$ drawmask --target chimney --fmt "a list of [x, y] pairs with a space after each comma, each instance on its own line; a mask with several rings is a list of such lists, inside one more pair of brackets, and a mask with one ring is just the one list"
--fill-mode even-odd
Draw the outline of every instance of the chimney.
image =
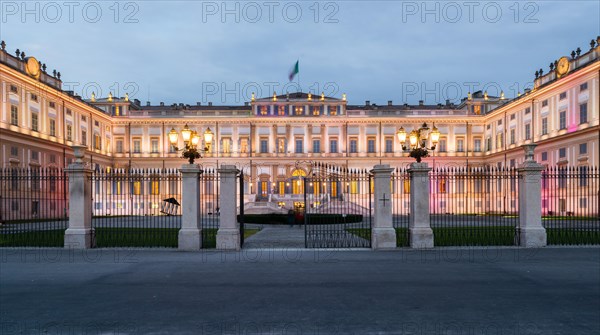
[[208, 106], [212, 106], [212, 102], [208, 102]]
[[182, 107], [185, 105], [183, 103], [179, 103], [179, 106]]
[[524, 92], [525, 90], [525, 94], [526, 94], [530, 93], [531, 89], [529, 88], [525, 88]]
[[388, 106], [392, 106], [392, 100], [388, 100]]
[[164, 106], [164, 102], [160, 102], [160, 106]]
[[448, 99], [446, 99], [446, 106], [450, 105], [450, 100]]
[[244, 102], [244, 106], [249, 106], [249, 102]]
[[134, 100], [134, 104], [135, 104], [139, 106], [141, 102], [139, 101], [141, 100], [135, 99]]
[[201, 102], [196, 102], [197, 107], [198, 106], [201, 106]]
[[146, 103], [146, 106], [150, 106], [151, 104], [150, 100], [149, 102], [148, 100]]
[[423, 100], [419, 100], [419, 106], [423, 106], [424, 105], [424, 101]]
[[365, 103], [366, 106], [370, 106], [370, 101], [368, 100], [366, 100]]

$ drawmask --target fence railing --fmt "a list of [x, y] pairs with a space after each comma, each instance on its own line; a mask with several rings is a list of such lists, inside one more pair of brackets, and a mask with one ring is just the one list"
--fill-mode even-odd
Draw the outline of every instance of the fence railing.
[[64, 171], [54, 168], [2, 168], [0, 174], [0, 246], [55, 247], [63, 246], [64, 232], [68, 224], [68, 179]]
[[410, 201], [410, 175], [406, 169], [397, 168], [392, 175], [391, 183], [392, 195], [392, 203], [393, 205], [392, 210], [393, 226], [396, 231], [397, 246], [401, 247], [409, 247], [409, 223]]
[[206, 167], [200, 175], [198, 180], [200, 189], [200, 202], [198, 205], [200, 209], [200, 220], [202, 228], [202, 248], [216, 248], [216, 237], [220, 219], [219, 190], [220, 180], [219, 175], [215, 169]]
[[542, 194], [542, 223], [546, 229], [548, 244], [600, 244], [600, 172], [597, 167], [580, 166], [576, 167], [550, 167], [543, 171], [541, 184]]
[[440, 168], [430, 171], [430, 217], [436, 246], [463, 245], [513, 245], [518, 244], [517, 226], [519, 222], [518, 193], [518, 171], [513, 168], [497, 168], [493, 167], [479, 168], [463, 168]]
[[178, 232], [181, 227], [181, 176], [176, 169], [134, 169], [130, 170], [122, 169], [94, 171], [91, 178], [92, 188], [92, 225], [95, 230], [96, 247], [178, 247]]

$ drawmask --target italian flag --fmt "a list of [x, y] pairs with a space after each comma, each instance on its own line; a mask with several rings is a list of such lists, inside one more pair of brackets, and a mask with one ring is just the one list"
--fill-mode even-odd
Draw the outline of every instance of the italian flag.
[[292, 81], [294, 79], [295, 75], [299, 73], [299, 61], [297, 61], [290, 71], [289, 76], [289, 81]]

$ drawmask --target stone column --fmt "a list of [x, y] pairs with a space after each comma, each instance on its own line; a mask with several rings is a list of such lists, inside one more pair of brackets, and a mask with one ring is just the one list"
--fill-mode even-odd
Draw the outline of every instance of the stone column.
[[237, 220], [237, 189], [236, 180], [239, 170], [233, 165], [222, 165], [218, 172], [220, 176], [220, 188], [219, 201], [221, 205], [220, 210], [220, 223], [216, 238], [216, 248], [223, 250], [240, 250], [241, 245], [239, 224]]
[[431, 170], [426, 163], [416, 163], [412, 163], [408, 171], [410, 175], [410, 205], [409, 228], [409, 236], [411, 248], [432, 248], [434, 244], [433, 232], [430, 223], [430, 213], [429, 178], [428, 174]]
[[374, 222], [371, 237], [372, 249], [391, 249], [396, 248], [396, 233], [393, 226], [392, 215], [392, 210], [391, 175], [394, 169], [387, 165], [376, 165], [371, 171], [374, 176]]
[[178, 248], [181, 250], [200, 250], [202, 246], [202, 230], [200, 216], [200, 192], [199, 177], [202, 171], [198, 165], [194, 164], [184, 164], [180, 169], [182, 176], [182, 225], [178, 235]]
[[519, 174], [519, 220], [520, 246], [525, 247], [542, 247], [547, 245], [547, 237], [545, 228], [542, 225], [541, 216], [542, 218], [541, 201], [541, 173], [544, 167], [533, 160], [533, 154], [536, 144], [527, 144], [523, 146], [526, 158], [524, 162], [518, 170]]
[[95, 246], [95, 241], [94, 230], [92, 227], [92, 194], [91, 181], [92, 171], [86, 166], [82, 159], [85, 153], [86, 146], [75, 145], [73, 148], [76, 159], [74, 163], [69, 165], [66, 170], [69, 180], [69, 224], [64, 236], [64, 247], [68, 248], [83, 249], [91, 248]]

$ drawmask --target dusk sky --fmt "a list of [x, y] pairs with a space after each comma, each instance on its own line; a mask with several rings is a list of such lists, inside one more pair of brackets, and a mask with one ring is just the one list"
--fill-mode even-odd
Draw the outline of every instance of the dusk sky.
[[249, 100], [252, 91], [259, 97], [298, 91], [295, 85], [289, 85], [288, 73], [298, 59], [301, 91], [340, 97], [346, 92], [350, 104], [363, 104], [366, 99], [381, 105], [392, 99], [395, 104], [407, 103], [416, 104], [421, 99], [432, 105], [449, 99], [457, 103], [470, 90], [487, 89], [490, 95], [497, 95], [502, 89], [508, 97], [513, 97], [534, 79], [534, 72], [541, 68], [548, 73], [549, 63], [579, 47], [587, 53], [590, 40], [600, 34], [600, 1], [524, 1], [468, 2], [354, 1], [321, 2], [309, 1], [266, 2], [154, 1], [128, 2], [39, 2], [3, 1], [1, 5], [0, 38], [5, 41], [11, 55], [18, 48], [60, 72], [66, 89], [71, 89], [88, 99], [92, 91], [105, 97], [109, 91], [118, 96], [129, 95], [142, 101], [195, 104], [195, 102], [238, 105]]

